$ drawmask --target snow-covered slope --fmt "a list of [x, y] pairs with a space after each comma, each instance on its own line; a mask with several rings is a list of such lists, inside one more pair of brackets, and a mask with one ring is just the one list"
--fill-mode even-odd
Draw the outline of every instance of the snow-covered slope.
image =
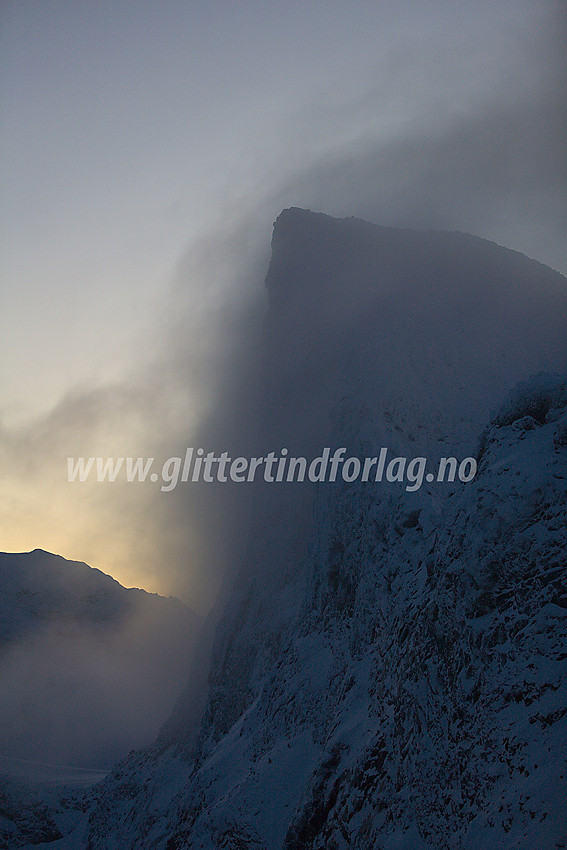
[[0, 772], [22, 768], [21, 759], [90, 768], [109, 767], [132, 748], [149, 744], [163, 723], [184, 686], [198, 619], [179, 600], [126, 588], [97, 569], [39, 550], [28, 553], [0, 553]]
[[276, 221], [270, 272], [260, 436], [265, 448], [309, 456], [328, 444], [365, 457], [386, 446], [397, 456], [478, 456], [476, 480], [452, 486], [431, 483], [410, 494], [401, 483], [273, 484], [258, 488], [247, 556], [219, 631], [211, 666], [209, 696], [198, 739], [188, 751], [181, 721], [154, 748], [125, 760], [95, 792], [89, 814], [88, 850], [164, 848], [348, 849], [551, 848], [567, 840], [565, 812], [567, 455], [566, 379], [548, 373], [520, 386], [501, 409], [508, 390], [534, 373], [563, 371], [567, 358], [567, 280], [517, 253], [463, 234], [412, 233], [290, 209]]

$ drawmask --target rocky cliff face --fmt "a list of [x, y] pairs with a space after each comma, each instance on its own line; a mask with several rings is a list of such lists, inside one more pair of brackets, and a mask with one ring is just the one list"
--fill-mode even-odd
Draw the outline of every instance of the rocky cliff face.
[[565, 379], [542, 375], [520, 386], [496, 415], [507, 389], [533, 373], [564, 368], [567, 352], [567, 282], [559, 275], [518, 254], [463, 234], [416, 234], [289, 209], [276, 221], [270, 270], [261, 438], [266, 448], [313, 456], [326, 444], [365, 458], [388, 446], [392, 456], [476, 456], [479, 470], [473, 481], [451, 485], [430, 482], [411, 492], [402, 481], [265, 485], [258, 493], [247, 557], [219, 631], [211, 666], [209, 695], [200, 731], [189, 751], [171, 734], [154, 748], [123, 763], [96, 792], [90, 815], [89, 848], [311, 848], [524, 848], [560, 846], [565, 841], [566, 639], [567, 448]]

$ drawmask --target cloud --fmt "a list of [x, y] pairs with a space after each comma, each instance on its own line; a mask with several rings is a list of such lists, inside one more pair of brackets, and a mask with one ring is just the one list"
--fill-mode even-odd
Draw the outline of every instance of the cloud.
[[3, 475], [0, 483], [1, 529], [5, 550], [20, 551], [38, 547], [87, 562], [113, 575], [124, 584], [180, 596], [200, 613], [211, 607], [222, 580], [227, 558], [232, 558], [245, 500], [227, 488], [181, 485], [172, 493], [161, 492], [160, 483], [67, 481], [67, 457], [154, 457], [157, 470], [171, 456], [184, 456], [187, 446], [244, 452], [253, 426], [254, 367], [258, 363], [263, 309], [263, 277], [269, 252], [269, 239], [261, 249], [247, 216], [242, 215], [229, 227], [219, 229], [194, 245], [180, 261], [169, 303], [158, 318], [149, 346], [153, 353], [121, 383], [76, 387], [61, 398], [49, 413], [19, 429], [3, 429], [0, 438]]
[[[564, 82], [567, 69], [562, 43], [566, 29], [564, 4], [550, 4], [533, 23], [534, 31], [517, 33], [495, 77], [486, 79], [480, 88], [471, 72], [470, 53], [481, 53], [477, 60], [495, 64], [492, 46], [485, 57], [471, 36], [460, 64], [451, 52], [443, 71], [454, 83], [446, 97], [439, 98], [438, 69], [421, 47], [409, 61], [411, 73], [402, 67], [399, 81], [392, 72], [385, 79], [382, 75], [357, 104], [350, 104], [347, 115], [337, 109], [325, 119], [328, 127], [341, 120], [362, 128], [361, 133], [304, 163], [288, 181], [282, 184], [278, 197], [300, 205], [339, 215], [354, 215], [384, 224], [419, 228], [461, 229], [511, 246], [566, 273], [567, 253], [563, 236], [567, 225], [567, 93]], [[373, 131], [367, 128], [370, 114], [383, 115], [384, 99], [396, 113], [396, 122]]]
[[150, 485], [70, 485], [66, 480], [66, 456], [154, 456], [160, 460], [183, 454], [187, 446], [201, 446], [246, 454], [257, 429], [259, 367], [262, 355], [262, 318], [266, 304], [262, 282], [268, 266], [271, 223], [282, 208], [293, 205], [405, 227], [459, 229], [494, 239], [566, 272], [567, 193], [565, 61], [560, 44], [565, 31], [565, 4], [551, 3], [541, 12], [502, 18], [457, 16], [450, 24], [402, 38], [399, 27], [391, 49], [382, 38], [373, 75], [355, 92], [352, 80], [318, 100], [298, 94], [299, 104], [268, 157], [229, 187], [215, 225], [179, 261], [169, 303], [155, 320], [155, 336], [147, 342], [152, 354], [120, 384], [75, 389], [59, 401], [48, 415], [18, 432], [2, 433], [4, 472], [0, 493], [6, 519], [3, 530], [6, 549], [42, 547], [91, 562], [126, 583], [178, 594], [201, 610], [209, 608], [225, 574], [237, 563], [247, 508], [242, 489], [186, 486], [166, 495]]

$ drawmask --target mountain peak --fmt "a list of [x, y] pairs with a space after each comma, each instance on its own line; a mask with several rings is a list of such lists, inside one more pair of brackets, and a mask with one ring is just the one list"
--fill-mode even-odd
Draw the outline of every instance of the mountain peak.
[[324, 446], [349, 448], [353, 458], [373, 458], [386, 446], [399, 461], [474, 456], [478, 466], [474, 479], [445, 489], [433, 483], [409, 494], [401, 483], [338, 479], [311, 486], [272, 483], [252, 492], [247, 546], [233, 592], [217, 631], [203, 716], [195, 736], [186, 734], [195, 717], [195, 700], [182, 700], [166, 735], [149, 752], [129, 758], [94, 792], [88, 847], [138, 849], [241, 847], [317, 850], [380, 847], [389, 849], [559, 846], [564, 843], [564, 688], [566, 499], [564, 469], [566, 402], [563, 379], [544, 375], [522, 386], [501, 406], [512, 387], [537, 372], [562, 373], [567, 359], [567, 283], [563, 277], [515, 252], [467, 234], [402, 230], [290, 207], [277, 218], [272, 242], [258, 432], [268, 451], [287, 446], [291, 455], [317, 457]]
[[460, 440], [457, 430], [471, 426], [474, 432], [510, 387], [520, 380], [543, 369], [551, 372], [563, 369], [567, 356], [567, 281], [562, 275], [516, 252], [480, 238], [457, 232], [412, 230], [381, 226], [354, 218], [337, 219], [319, 212], [292, 207], [283, 211], [274, 224], [271, 259], [266, 279], [270, 307], [267, 318], [266, 365], [271, 380], [266, 388], [266, 408], [273, 424], [282, 421], [281, 435], [305, 432], [307, 410], [313, 433], [324, 434], [331, 412], [344, 396], [373, 396], [371, 408], [394, 406], [405, 416], [424, 422], [440, 421], [445, 432]]

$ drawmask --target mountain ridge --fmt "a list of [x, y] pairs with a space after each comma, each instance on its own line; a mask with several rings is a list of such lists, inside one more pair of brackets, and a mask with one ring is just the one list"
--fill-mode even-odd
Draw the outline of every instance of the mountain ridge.
[[179, 600], [124, 587], [117, 580], [95, 568], [37, 549], [27, 553], [0, 553], [0, 755], [21, 762], [34, 761], [104, 768], [136, 746], [151, 743], [182, 690], [201, 620]]
[[[259, 454], [284, 446], [292, 453], [307, 456], [325, 446], [346, 446], [354, 455], [375, 455], [383, 445], [402, 457], [476, 454], [477, 478], [466, 484], [425, 484], [414, 494], [390, 482], [259, 485], [253, 498], [248, 543], [214, 646], [202, 721], [194, 737], [184, 737], [182, 712], [169, 735], [123, 762], [91, 793], [88, 850], [208, 850], [212, 847], [257, 850], [470, 850], [474, 848], [532, 850], [565, 837], [562, 760], [565, 736], [565, 584], [565, 380], [562, 376], [567, 360], [567, 281], [555, 272], [492, 243], [475, 242], [472, 252], [449, 233], [428, 236], [295, 210], [277, 220], [269, 269], [259, 416]], [[529, 379], [500, 421], [491, 416], [518, 383]]]

